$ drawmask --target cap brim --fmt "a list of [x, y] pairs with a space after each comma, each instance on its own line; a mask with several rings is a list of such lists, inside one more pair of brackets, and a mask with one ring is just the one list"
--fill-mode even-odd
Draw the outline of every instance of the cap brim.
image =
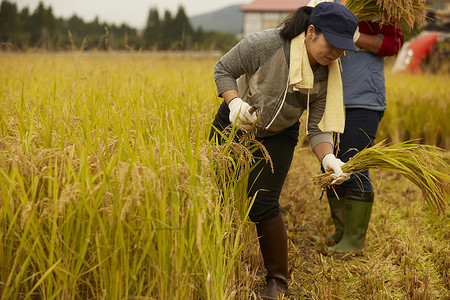
[[349, 50], [353, 51], [358, 52], [358, 51], [353, 41], [353, 38], [346, 37], [341, 35], [338, 35], [324, 31], [322, 31], [323, 34], [328, 42], [333, 46], [340, 49]]

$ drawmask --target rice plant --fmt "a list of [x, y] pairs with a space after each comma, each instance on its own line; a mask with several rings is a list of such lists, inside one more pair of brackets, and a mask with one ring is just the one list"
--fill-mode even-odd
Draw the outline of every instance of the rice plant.
[[[249, 134], [241, 141], [234, 128], [225, 137], [222, 146], [208, 141], [211, 122], [221, 100], [217, 97], [213, 76], [213, 67], [218, 57], [209, 57], [130, 53], [73, 53], [0, 54], [0, 299], [256, 299], [255, 287], [264, 277], [253, 225], [246, 218], [252, 200], [246, 196], [246, 178], [254, 149], [260, 147]], [[325, 211], [318, 200], [320, 191], [307, 180], [319, 169], [312, 163], [316, 158], [297, 151], [280, 201], [292, 205], [286, 220], [289, 229], [292, 271], [290, 288], [301, 297], [322, 298], [333, 296], [344, 298], [404, 298], [420, 290], [423, 295], [447, 295], [441, 278], [447, 278], [448, 230], [437, 221], [420, 220], [430, 237], [421, 237], [430, 255], [419, 258], [424, 249], [409, 249], [415, 232], [407, 225], [418, 218], [412, 188], [402, 182], [401, 187], [407, 190], [406, 205], [394, 201], [398, 188], [387, 189], [385, 203], [401, 206], [393, 213], [381, 211], [383, 221], [400, 222], [407, 239], [390, 241], [387, 249], [370, 248], [370, 255], [380, 259], [367, 265], [366, 259], [350, 264], [340, 264], [316, 253], [304, 255], [308, 248], [297, 242], [304, 226], [315, 226], [316, 215]], [[429, 80], [423, 76], [415, 78], [393, 77], [387, 81], [390, 104], [396, 103], [401, 113], [383, 117], [381, 132], [393, 140], [391, 122], [407, 124], [395, 131], [397, 137], [402, 138], [413, 128], [419, 128], [410, 135], [421, 135], [423, 143], [433, 140], [431, 128], [438, 128], [439, 142], [448, 140], [445, 132], [447, 103], [445, 77], [435, 76], [429, 90], [421, 89]], [[394, 227], [377, 220], [378, 245], [382, 243]], [[384, 270], [358, 279], [352, 272], [365, 274], [366, 270]], [[318, 220], [326, 223], [326, 216], [319, 216]], [[425, 273], [426, 263], [434, 266]], [[306, 140], [302, 129], [299, 140]], [[434, 286], [427, 289], [424, 282]]]
[[380, 124], [379, 130], [377, 134], [380, 140], [388, 138], [391, 142], [398, 143], [403, 141], [417, 139], [420, 143], [438, 146], [446, 150], [450, 150], [450, 122], [447, 122], [448, 116], [450, 112], [450, 86], [444, 83], [450, 80], [449, 75], [444, 73], [416, 75], [406, 74], [391, 74], [389, 61], [386, 70], [386, 88], [387, 108]]
[[237, 271], [241, 265], [241, 254], [251, 237], [247, 217], [250, 200], [246, 197], [245, 178], [249, 171], [248, 148], [232, 142], [222, 146], [207, 141], [214, 109], [218, 103], [212, 76], [213, 60], [194, 60], [159, 58], [137, 55], [39, 55], [1, 55], [0, 79], [2, 83], [0, 137], [0, 294], [2, 299], [39, 298], [46, 299], [121, 299], [141, 297], [164, 299], [247, 299], [250, 284], [247, 273]]

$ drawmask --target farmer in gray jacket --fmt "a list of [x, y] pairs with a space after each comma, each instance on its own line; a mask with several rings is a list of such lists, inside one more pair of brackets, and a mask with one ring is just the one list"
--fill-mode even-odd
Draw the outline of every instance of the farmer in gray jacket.
[[[210, 139], [220, 141], [216, 130], [222, 130], [231, 124], [242, 130], [255, 130], [255, 136], [267, 149], [273, 164], [273, 172], [269, 163], [262, 159], [251, 172], [248, 184], [250, 197], [256, 196], [250, 212], [250, 219], [256, 223], [262, 255], [267, 273], [266, 277], [267, 285], [260, 295], [264, 299], [276, 299], [281, 294], [287, 294], [288, 262], [287, 235], [278, 200], [291, 163], [299, 132], [299, 118], [306, 109], [306, 130], [313, 151], [321, 162], [324, 168], [333, 170], [336, 185], [349, 178], [340, 168], [343, 163], [333, 155], [333, 132], [342, 133], [345, 126], [341, 77], [337, 59], [343, 54], [344, 50], [357, 51], [352, 39], [357, 27], [357, 18], [346, 7], [330, 2], [325, 2], [313, 7], [300, 7], [294, 15], [279, 28], [256, 33], [242, 40], [217, 62], [214, 74], [219, 96], [223, 97], [224, 101], [220, 107], [213, 122]], [[256, 152], [255, 157], [263, 157], [262, 153]]]

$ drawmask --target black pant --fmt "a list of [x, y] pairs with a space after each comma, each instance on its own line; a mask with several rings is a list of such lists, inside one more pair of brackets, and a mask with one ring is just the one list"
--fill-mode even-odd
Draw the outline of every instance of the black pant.
[[[369, 110], [367, 109], [348, 108], [346, 111], [346, 121], [344, 133], [340, 137], [339, 152], [336, 156], [344, 162], [346, 162], [359, 151], [372, 146], [375, 139], [377, 130], [384, 113], [380, 111]], [[350, 180], [344, 182], [340, 187], [369, 193], [373, 192], [372, 185], [369, 178], [369, 170], [365, 170], [354, 175], [351, 175]]]
[[[279, 204], [278, 200], [286, 177], [291, 164], [295, 147], [298, 142], [299, 126], [299, 122], [295, 123], [284, 131], [273, 136], [262, 138], [257, 138], [264, 146], [267, 150], [271, 158], [273, 164], [274, 172], [272, 173], [270, 162], [266, 163], [260, 150], [256, 151], [254, 155], [256, 162], [260, 161], [250, 173], [248, 183], [248, 195], [252, 197], [257, 194], [249, 215], [250, 219], [254, 222], [266, 222], [277, 216], [280, 212]], [[222, 130], [230, 124], [229, 117], [229, 110], [227, 104], [223, 102], [218, 111], [213, 122], [213, 126], [220, 130]], [[214, 138], [215, 129], [211, 128], [210, 140]]]

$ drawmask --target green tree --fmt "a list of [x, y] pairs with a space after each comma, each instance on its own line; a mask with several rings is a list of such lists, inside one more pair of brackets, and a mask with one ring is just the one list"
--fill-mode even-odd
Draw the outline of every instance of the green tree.
[[53, 44], [52, 37], [55, 32], [55, 19], [52, 12], [52, 8], [50, 7], [46, 9], [41, 1], [32, 16], [31, 14], [30, 21], [32, 30], [31, 35], [31, 41], [32, 45], [39, 46], [45, 49], [54, 49]]
[[161, 24], [161, 36], [160, 40], [161, 48], [162, 50], [166, 50], [170, 48], [174, 42], [175, 40], [174, 27], [173, 22], [174, 24], [174, 21], [170, 12], [170, 11], [166, 10], [164, 14], [164, 16], [163, 20]]
[[70, 48], [73, 49], [80, 49], [86, 45], [82, 45], [84, 40], [86, 37], [88, 33], [87, 27], [85, 23], [81, 18], [76, 15], [72, 15], [67, 21], [67, 35], [69, 36]]
[[197, 30], [193, 32], [193, 40], [194, 44], [193, 48], [197, 50], [199, 50], [200, 49], [204, 39], [204, 31], [202, 27], [203, 26], [199, 26]]
[[157, 8], [152, 8], [150, 10], [143, 36], [143, 41], [144, 45], [147, 49], [156, 48], [157, 48], [160, 41], [161, 33], [161, 21], [160, 21], [158, 12]]
[[47, 8], [41, 1], [31, 15], [27, 7], [18, 12], [16, 5], [9, 0], [0, 0], [0, 44], [8, 45], [8, 49], [21, 49], [25, 50], [30, 47], [38, 47], [49, 50], [78, 49], [88, 50], [93, 49], [104, 50], [108, 49], [127, 50], [134, 50], [142, 48], [155, 48], [161, 50], [187, 50], [191, 49], [200, 50], [218, 50], [227, 51], [236, 43], [236, 39], [233, 35], [209, 31], [205, 31], [201, 28], [194, 32], [184, 9], [181, 5], [173, 19], [171, 12], [166, 10], [162, 19], [160, 17], [156, 8], [150, 9], [148, 19], [142, 37], [138, 36], [137, 30], [125, 24], [118, 26], [99, 22], [98, 17], [87, 23], [81, 18], [75, 15], [67, 19], [54, 17], [51, 6]]
[[0, 8], [0, 42], [8, 42], [13, 43], [14, 40], [16, 40], [20, 31], [20, 27], [19, 16], [17, 10], [16, 4], [11, 3], [7, 1], [2, 1]]
[[193, 31], [192, 27], [183, 7], [180, 5], [173, 23], [174, 39], [176, 49], [185, 50], [192, 48], [192, 43]]
[[31, 41], [31, 37], [32, 27], [30, 15], [28, 7], [26, 7], [22, 9], [22, 10], [19, 14], [20, 25], [20, 29], [21, 29], [19, 33], [17, 42], [20, 49], [27, 49], [30, 45]]
[[139, 48], [140, 44], [136, 29], [132, 28], [125, 24], [121, 24], [120, 26], [113, 25], [108, 28], [109, 32], [109, 42], [112, 49], [123, 50], [135, 50]]
[[209, 50], [207, 51], [215, 50], [219, 50], [224, 53], [230, 50], [238, 41], [238, 40], [234, 34], [212, 31], [204, 31], [200, 27], [196, 33], [195, 31], [195, 37], [194, 41], [196, 50]]

